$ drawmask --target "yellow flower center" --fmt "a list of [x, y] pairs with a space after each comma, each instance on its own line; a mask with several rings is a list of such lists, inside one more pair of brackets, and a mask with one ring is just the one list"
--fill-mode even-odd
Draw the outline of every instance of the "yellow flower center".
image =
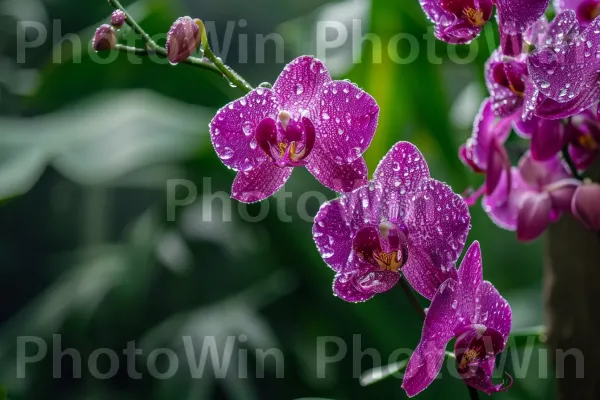
[[472, 25], [475, 27], [482, 27], [485, 23], [486, 21], [484, 19], [483, 12], [481, 9], [477, 9], [477, 10], [471, 7], [468, 7], [463, 10], [464, 14]]
[[374, 255], [374, 257], [377, 262], [379, 266], [382, 270], [386, 270], [396, 272], [401, 268], [401, 260], [398, 260], [398, 251], [394, 251], [390, 253], [380, 252]]
[[584, 148], [590, 150], [597, 150], [598, 148], [598, 144], [595, 140], [591, 135], [583, 135], [578, 138], [578, 143]]

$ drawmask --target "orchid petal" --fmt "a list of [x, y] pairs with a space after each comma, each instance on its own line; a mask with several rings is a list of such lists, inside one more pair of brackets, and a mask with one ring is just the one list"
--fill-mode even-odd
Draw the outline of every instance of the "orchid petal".
[[279, 190], [288, 180], [292, 172], [293, 168], [281, 168], [269, 162], [266, 162], [249, 171], [241, 171], [237, 174], [232, 187], [232, 198], [245, 203], [254, 203], [265, 199], [269, 197]]
[[455, 335], [455, 329], [458, 323], [457, 311], [453, 305], [459, 301], [456, 281], [449, 279], [441, 285], [434, 297], [425, 319], [421, 340], [411, 357], [408, 363], [402, 386], [409, 397], [414, 397], [430, 385], [439, 373], [443, 364], [447, 344]]

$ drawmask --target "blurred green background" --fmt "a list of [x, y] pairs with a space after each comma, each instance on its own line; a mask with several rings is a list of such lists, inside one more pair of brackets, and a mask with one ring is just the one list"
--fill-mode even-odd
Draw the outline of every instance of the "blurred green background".
[[[332, 273], [318, 255], [311, 238], [311, 224], [298, 216], [297, 199], [307, 191], [319, 191], [334, 199], [305, 171], [296, 171], [286, 187], [294, 196], [285, 203], [292, 222], [279, 221], [276, 198], [268, 200], [268, 216], [255, 224], [240, 216], [237, 202], [213, 200], [211, 219], [202, 196], [204, 190], [228, 192], [235, 174], [220, 163], [212, 148], [207, 128], [214, 111], [242, 93], [214, 74], [184, 65], [175, 67], [149, 60], [130, 61], [127, 56], [89, 53], [89, 43], [98, 24], [106, 22], [112, 10], [105, 0], [4, 0], [0, 2], [0, 286], [0, 386], [10, 399], [294, 399], [308, 397], [336, 399], [406, 399], [396, 377], [362, 388], [356, 375], [374, 366], [368, 355], [357, 365], [360, 349], [377, 348], [384, 364], [396, 349], [415, 348], [422, 324], [398, 288], [360, 305], [346, 304], [331, 293]], [[435, 178], [449, 182], [458, 193], [480, 184], [482, 179], [469, 173], [456, 158], [457, 148], [470, 134], [473, 118], [485, 94], [482, 66], [497, 42], [494, 26], [488, 26], [481, 38], [470, 46], [449, 47], [435, 40], [417, 0], [348, 0], [335, 3], [321, 0], [191, 1], [144, 0], [124, 3], [149, 33], [165, 33], [177, 16], [188, 15], [215, 22], [211, 39], [223, 44], [228, 24], [233, 31], [228, 55], [212, 48], [253, 84], [275, 80], [285, 63], [301, 54], [316, 54], [318, 21], [339, 21], [349, 28], [348, 45], [328, 51], [326, 61], [336, 79], [351, 79], [374, 96], [382, 109], [376, 137], [366, 156], [371, 172], [394, 142], [410, 140], [423, 151]], [[518, 244], [514, 234], [495, 227], [478, 205], [472, 209], [472, 230], [468, 241], [479, 240], [483, 247], [485, 279], [492, 281], [514, 308], [514, 329], [542, 324], [542, 246]], [[225, 378], [191, 379], [185, 357], [181, 357], [179, 373], [170, 379], [152, 379], [145, 366], [150, 350], [167, 346], [182, 355], [181, 335], [190, 335], [198, 344], [207, 337], [247, 336], [236, 342], [232, 370]], [[539, 379], [537, 352], [525, 377], [518, 377], [512, 390], [493, 396], [499, 399], [553, 399], [553, 378]], [[198, 200], [177, 210], [176, 221], [167, 221], [166, 181], [170, 179], [189, 179], [198, 185]], [[37, 336], [48, 342], [48, 357], [27, 367], [25, 379], [16, 378], [17, 336]], [[348, 357], [327, 367], [325, 379], [317, 375], [317, 337], [336, 336], [348, 342]], [[84, 363], [97, 348], [110, 348], [120, 355], [121, 368], [114, 378], [103, 380], [92, 377]], [[72, 379], [71, 357], [62, 358], [62, 379], [53, 379], [52, 335], [61, 334], [61, 348], [75, 348], [82, 354], [83, 377]], [[254, 349], [280, 348], [285, 357], [285, 377], [277, 378], [274, 366], [267, 363], [264, 378], [254, 379]], [[464, 384], [446, 374], [418, 398], [468, 398]], [[277, 33], [284, 39], [285, 53], [277, 54], [271, 42], [262, 64], [255, 56], [256, 35]], [[132, 340], [143, 350], [136, 367], [143, 379], [128, 379], [123, 351]], [[249, 378], [237, 377], [240, 349], [248, 351]], [[34, 41], [42, 26], [48, 34], [36, 47], [24, 49], [18, 41]], [[362, 41], [352, 33], [353, 20], [364, 34], [373, 33], [379, 39]], [[221, 221], [220, 206], [234, 209], [232, 221]], [[241, 206], [242, 211], [256, 216], [264, 205]], [[246, 39], [250, 50], [246, 63], [238, 55]], [[524, 146], [516, 141], [508, 145], [516, 159]], [[308, 202], [308, 213], [313, 216], [320, 206], [314, 198]], [[122, 41], [135, 40], [127, 27], [119, 35]], [[416, 38], [389, 43], [400, 32]], [[108, 370], [108, 357], [100, 357], [99, 371]], [[353, 353], [353, 334], [362, 336]], [[165, 371], [165, 357], [157, 365]]]

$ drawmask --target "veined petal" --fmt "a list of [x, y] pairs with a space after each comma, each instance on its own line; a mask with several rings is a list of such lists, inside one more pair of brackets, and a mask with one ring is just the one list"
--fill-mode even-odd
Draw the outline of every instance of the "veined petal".
[[311, 109], [311, 118], [315, 125], [317, 132], [317, 140], [329, 157], [338, 164], [347, 164], [361, 157], [370, 144], [377, 126], [379, 113], [379, 108], [374, 98], [364, 91], [351, 83], [344, 81], [332, 81], [323, 86], [319, 94], [320, 102], [317, 107]]
[[318, 146], [313, 149], [311, 157], [307, 165], [309, 172], [323, 185], [337, 192], [347, 193], [366, 185], [368, 180], [368, 170], [364, 159], [361, 157], [348, 164], [338, 165], [330, 158], [328, 153], [322, 147]]
[[375, 296], [376, 292], [367, 292], [359, 290], [355, 284], [356, 274], [354, 273], [340, 273], [334, 278], [333, 287], [334, 295], [348, 302], [357, 303], [366, 301]]
[[293, 168], [289, 167], [281, 168], [270, 162], [266, 162], [249, 171], [240, 171], [235, 178], [232, 189], [232, 198], [245, 203], [252, 203], [264, 200], [279, 190], [289, 178], [292, 172]]
[[407, 367], [402, 386], [409, 397], [414, 397], [430, 385], [438, 374], [443, 364], [447, 343], [455, 336], [455, 332], [458, 322], [457, 312], [454, 305], [459, 301], [456, 281], [449, 279], [441, 285], [432, 301], [425, 320], [421, 340], [410, 359]]
[[475, 315], [472, 321], [475, 324], [481, 324], [493, 329], [500, 333], [504, 338], [505, 345], [511, 331], [512, 321], [512, 311], [508, 302], [504, 299], [490, 282], [484, 281], [479, 287], [476, 295], [477, 297]]
[[557, 120], [549, 120], [543, 119], [539, 121], [537, 128], [533, 132], [531, 143], [531, 154], [534, 160], [545, 161], [554, 157], [560, 152], [566, 141], [565, 138], [565, 130], [561, 121]]
[[470, 227], [470, 215], [467, 204], [462, 197], [455, 193], [445, 184], [433, 179], [422, 180], [420, 187], [410, 199], [409, 205], [403, 218], [408, 229], [409, 251], [408, 260], [403, 269], [404, 274], [413, 287], [426, 298], [431, 298], [437, 288], [424, 286], [420, 276], [436, 276], [448, 274], [454, 266], [464, 247]]
[[298, 113], [302, 110], [316, 109], [319, 106], [318, 101], [323, 85], [331, 81], [331, 77], [325, 65], [319, 60], [310, 56], [301, 56], [289, 63], [284, 69], [273, 86], [273, 90], [276, 96], [278, 105], [281, 110], [286, 110], [293, 114]]
[[510, 186], [507, 178], [507, 174], [503, 174], [497, 187], [492, 195], [485, 196], [482, 203], [483, 208], [495, 224], [504, 229], [512, 231], [517, 230], [517, 221], [519, 206], [523, 195], [532, 190], [523, 180], [517, 168], [513, 167], [511, 170], [511, 182]]
[[528, 29], [533, 24], [544, 14], [549, 4], [549, 0], [496, 0], [496, 5], [498, 9], [498, 18], [501, 29], [510, 34], [515, 34], [522, 33]]
[[320, 253], [326, 263], [334, 270], [341, 273], [354, 272], [359, 268], [360, 264], [356, 255], [352, 251], [352, 244], [353, 238], [357, 231], [367, 225], [380, 226], [380, 200], [382, 193], [382, 188], [372, 184], [360, 188], [344, 196], [323, 204], [316, 217], [313, 229], [313, 237]]
[[481, 250], [479, 242], [475, 241], [470, 247], [464, 257], [458, 272], [458, 280], [459, 284], [458, 291], [460, 300], [460, 307], [458, 311], [465, 321], [472, 322], [474, 319], [476, 306], [477, 290], [483, 281], [482, 260]]
[[270, 89], [257, 88], [245, 96], [227, 105], [218, 111], [210, 124], [211, 140], [218, 156], [225, 165], [237, 171], [246, 171], [256, 167], [267, 160], [267, 155], [256, 141], [255, 134], [257, 126], [264, 118], [276, 116], [277, 110], [273, 93]]
[[430, 174], [426, 161], [421, 153], [416, 146], [408, 142], [397, 142], [379, 163], [373, 175], [375, 182], [383, 188], [384, 207], [386, 208], [386, 216], [393, 220], [401, 218], [400, 212], [406, 209], [410, 199], [415, 191], [419, 188], [422, 181], [429, 178]]

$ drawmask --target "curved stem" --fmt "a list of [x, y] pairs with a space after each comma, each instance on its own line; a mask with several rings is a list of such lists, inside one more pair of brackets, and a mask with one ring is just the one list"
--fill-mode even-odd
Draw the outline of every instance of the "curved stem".
[[[148, 56], [154, 54], [161, 58], [167, 58], [166, 52], [145, 49], [118, 44], [112, 49], [124, 53], [133, 54], [141, 57]], [[211, 71], [217, 73], [221, 73], [219, 69], [212, 63], [199, 58], [194, 57], [190, 57], [181, 63], [197, 66]]]
[[[399, 282], [400, 286], [403, 290], [408, 300], [411, 305], [424, 320], [426, 316], [425, 310], [421, 306], [417, 298], [409, 285], [406, 281], [404, 277], [401, 277]], [[467, 386], [469, 391], [469, 395], [471, 400], [479, 400], [479, 395], [477, 390], [468, 385]]]
[[238, 74], [222, 62], [220, 58], [215, 56], [210, 47], [207, 44], [204, 51], [205, 56], [214, 63], [214, 64], [221, 72], [232, 84], [246, 92], [250, 92], [254, 88]]
[[479, 395], [478, 390], [468, 385], [467, 386], [467, 387], [469, 391], [470, 399], [473, 400], [479, 400]]
[[[232, 85], [247, 93], [254, 89], [245, 79], [243, 79], [240, 75], [224, 64], [220, 58], [216, 57], [208, 45], [208, 42], [205, 30], [202, 27], [202, 47], [206, 56], [212, 63], [208, 63], [203, 59], [195, 57], [189, 57], [182, 63], [206, 69], [224, 76], [230, 81]], [[131, 16], [121, 4], [118, 0], [108, 0], [112, 7], [121, 11], [125, 14], [125, 20], [128, 26], [143, 38], [150, 50], [127, 46], [120, 45], [116, 45], [115, 49], [119, 51], [138, 55], [139, 56], [147, 56], [153, 53], [162, 58], [167, 58], [166, 49], [158, 45]]]
[[579, 172], [573, 160], [570, 155], [568, 145], [565, 145], [562, 150], [562, 155], [570, 170], [574, 178], [578, 179], [579, 181], [583, 181], [583, 178]]
[[421, 318], [425, 319], [426, 315], [425, 311], [421, 306], [408, 283], [406, 281], [404, 277], [401, 277], [399, 282], [400, 286], [403, 290], [408, 300], [411, 305], [419, 315]]
[[122, 11], [126, 16], [125, 20], [128, 25], [133, 29], [133, 31], [141, 35], [144, 40], [152, 49], [156, 50], [160, 47], [152, 39], [139, 25], [131, 16], [126, 10], [120, 3], [119, 0], [107, 0], [114, 8]]

